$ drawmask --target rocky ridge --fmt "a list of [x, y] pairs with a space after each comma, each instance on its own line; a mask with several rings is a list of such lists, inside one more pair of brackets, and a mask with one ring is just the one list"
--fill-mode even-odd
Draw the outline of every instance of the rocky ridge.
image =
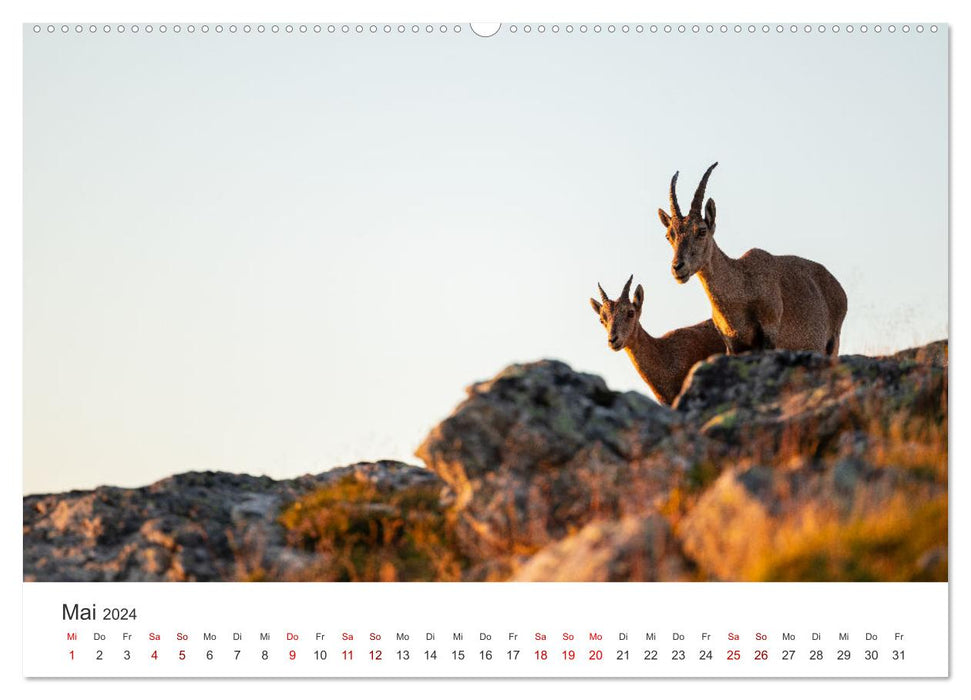
[[180, 474], [139, 489], [108, 488], [24, 497], [24, 580], [704, 580], [947, 580], [947, 344], [943, 341], [884, 357], [843, 356], [837, 359], [790, 351], [714, 357], [695, 366], [672, 410], [638, 393], [610, 391], [602, 379], [551, 360], [510, 366], [491, 379], [468, 387], [466, 400], [429, 433], [417, 452], [425, 467], [385, 461], [359, 464], [289, 480], [214, 472]]

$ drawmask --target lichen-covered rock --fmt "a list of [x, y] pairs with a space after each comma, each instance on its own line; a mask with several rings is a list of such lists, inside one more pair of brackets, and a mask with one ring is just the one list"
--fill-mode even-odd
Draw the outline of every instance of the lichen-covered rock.
[[438, 488], [442, 483], [429, 470], [394, 462], [363, 463], [290, 480], [276, 481], [269, 478], [218, 472], [193, 472], [176, 475], [143, 488], [127, 489], [108, 487], [59, 494], [26, 496], [23, 501], [24, 580], [44, 581], [192, 581], [237, 580], [260, 576], [259, 572], [272, 570], [278, 577], [294, 573], [308, 565], [309, 555], [287, 546], [284, 529], [277, 520], [283, 506], [318, 488], [348, 477], [376, 484], [378, 488], [395, 489], [414, 484], [430, 484]]
[[[509, 555], [528, 554], [595, 519], [643, 511], [679, 477], [696, 448], [680, 425], [681, 417], [640, 394], [611, 392], [600, 377], [575, 372], [557, 360], [511, 366], [491, 380], [469, 386], [467, 399], [428, 435], [415, 454], [454, 491], [459, 539], [471, 557], [480, 560]], [[669, 443], [665, 459], [649, 460], [661, 442]]]
[[907, 349], [891, 354], [888, 358], [900, 363], [913, 362], [919, 364], [930, 365], [946, 369], [948, 366], [948, 341], [943, 340], [930, 343], [926, 345]]
[[831, 358], [807, 352], [780, 351], [714, 357], [693, 367], [674, 408], [703, 434], [722, 446], [724, 458], [745, 459], [768, 464], [802, 463], [805, 459], [830, 461], [864, 453], [872, 458], [885, 450], [886, 443], [927, 443], [938, 447], [936, 469], [946, 469], [947, 382], [946, 349], [925, 349], [906, 351], [890, 358], [851, 356]]

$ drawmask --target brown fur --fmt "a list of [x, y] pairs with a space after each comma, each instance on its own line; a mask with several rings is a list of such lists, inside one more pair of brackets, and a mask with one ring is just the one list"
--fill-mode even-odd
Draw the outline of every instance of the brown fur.
[[608, 344], [615, 352], [625, 348], [638, 373], [661, 403], [671, 405], [680, 392], [685, 378], [694, 364], [714, 354], [724, 354], [725, 344], [711, 319], [688, 327], [673, 330], [655, 339], [639, 324], [645, 295], [642, 286], [638, 284], [632, 301], [628, 298], [632, 276], [617, 301], [611, 301], [600, 287], [602, 304], [591, 298], [590, 303], [608, 332]]
[[682, 217], [675, 193], [677, 172], [672, 180], [670, 193], [672, 214], [659, 209], [659, 215], [673, 249], [672, 274], [682, 284], [696, 273], [711, 303], [714, 322], [724, 339], [729, 355], [751, 350], [774, 349], [809, 350], [833, 356], [838, 355], [841, 327], [847, 311], [847, 296], [837, 279], [821, 264], [796, 256], [777, 256], [760, 249], [752, 249], [736, 260], [727, 256], [714, 241], [716, 204], [709, 198], [702, 217], [701, 207], [707, 180], [716, 163], [706, 172], [695, 194], [689, 214]]

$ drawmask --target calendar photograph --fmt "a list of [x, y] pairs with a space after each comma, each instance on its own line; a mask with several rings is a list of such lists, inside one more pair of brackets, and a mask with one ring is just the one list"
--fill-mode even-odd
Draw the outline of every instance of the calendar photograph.
[[946, 25], [671, 25], [643, 23], [404, 24], [226, 23], [213, 24], [26, 24], [23, 28], [23, 582], [242, 582], [455, 583], [948, 582], [948, 42]]

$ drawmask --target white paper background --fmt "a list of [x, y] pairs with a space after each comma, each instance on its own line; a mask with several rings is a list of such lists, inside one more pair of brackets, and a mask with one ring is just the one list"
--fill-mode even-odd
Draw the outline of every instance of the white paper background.
[[[0, 452], [10, 483], [3, 525], [5, 588], [3, 669], [9, 692], [37, 697], [120, 697], [134, 694], [146, 698], [185, 694], [231, 693], [239, 697], [264, 697], [270, 693], [396, 695], [428, 697], [492, 697], [496, 694], [539, 694], [564, 698], [610, 694], [641, 697], [649, 693], [761, 697], [814, 698], [824, 694], [912, 698], [918, 694], [957, 696], [969, 673], [958, 663], [952, 664], [952, 680], [946, 683], [886, 682], [670, 682], [645, 684], [641, 682], [517, 682], [483, 683], [439, 682], [403, 683], [391, 681], [312, 684], [305, 682], [169, 682], [27, 683], [20, 679], [18, 602], [21, 588], [19, 519], [21, 494], [20, 325], [21, 296], [19, 231], [21, 210], [20, 169], [21, 22], [69, 19], [151, 21], [176, 17], [185, 22], [232, 16], [241, 20], [271, 17], [312, 17], [325, 14], [329, 19], [491, 19], [606, 19], [645, 17], [653, 21], [772, 20], [782, 12], [776, 2], [721, 3], [709, 2], [647, 8], [632, 2], [599, 2], [596, 11], [582, 2], [532, 3], [497, 1], [460, 9], [450, 2], [424, 2], [408, 11], [395, 2], [332, 4], [325, 13], [312, 2], [279, 2], [271, 9], [260, 3], [171, 2], [140, 8], [118, 1], [86, 3], [89, 9], [79, 10], [77, 2], [5, 3], [0, 48], [4, 103], [2, 129], [3, 186], [0, 195], [6, 233], [0, 240], [0, 312], [5, 336], [0, 348]], [[968, 46], [961, 40], [968, 27], [955, 2], [883, 2], [861, 7], [842, 2], [819, 0], [786, 10], [801, 21], [912, 21], [916, 19], [952, 22], [952, 125], [968, 121], [968, 82], [958, 79], [968, 72]], [[968, 574], [967, 557], [952, 556], [952, 660], [968, 658], [966, 605], [962, 598]], [[966, 353], [961, 347], [965, 324], [957, 313], [951, 328], [953, 400], [951, 422], [960, 426], [968, 387], [961, 368]], [[959, 471], [952, 476], [951, 551], [968, 539], [968, 515], [958, 505], [966, 499], [966, 484]], [[958, 129], [953, 134], [952, 192], [967, 191], [968, 138]], [[957, 235], [952, 239], [952, 269], [960, 270], [967, 261], [966, 246]], [[968, 449], [958, 430], [951, 439], [952, 463], [960, 467]], [[952, 279], [952, 300], [962, 309], [967, 283], [960, 274]], [[953, 212], [952, 231], [961, 231], [960, 202]], [[955, 356], [959, 370], [953, 370]]]

